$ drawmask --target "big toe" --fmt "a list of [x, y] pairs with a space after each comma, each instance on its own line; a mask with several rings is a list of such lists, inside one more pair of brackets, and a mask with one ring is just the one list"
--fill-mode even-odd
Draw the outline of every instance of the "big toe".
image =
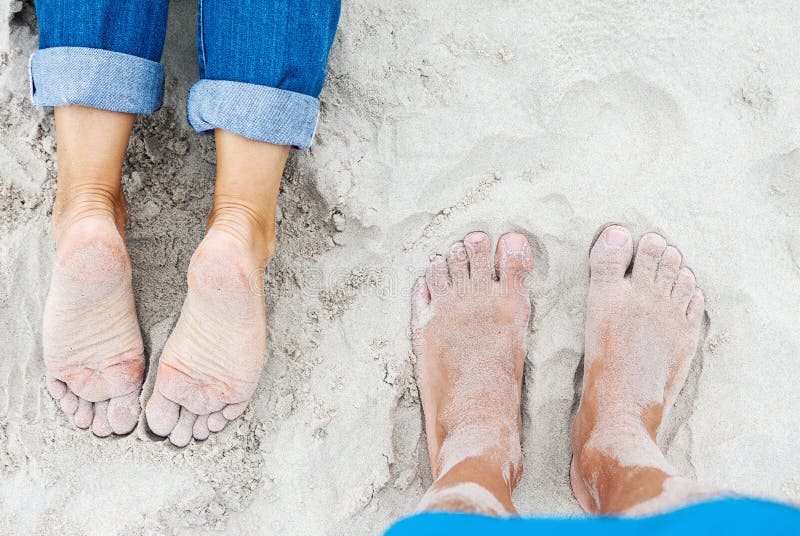
[[515, 286], [524, 286], [532, 273], [533, 267], [533, 258], [531, 248], [527, 239], [524, 235], [517, 233], [507, 233], [500, 237], [497, 246], [495, 256], [495, 264], [498, 277], [501, 281], [506, 281]]
[[147, 424], [151, 431], [160, 436], [164, 437], [169, 436], [178, 421], [179, 416], [180, 406], [166, 398], [157, 390], [155, 390], [145, 406]]
[[108, 421], [111, 428], [115, 434], [125, 434], [133, 430], [136, 425], [141, 409], [138, 390], [130, 394], [110, 399], [108, 407]]
[[470, 279], [476, 282], [483, 283], [488, 283], [492, 278], [491, 247], [491, 241], [489, 237], [485, 232], [479, 231], [467, 234], [463, 241], [469, 259]]
[[593, 245], [590, 255], [590, 271], [592, 280], [611, 282], [623, 279], [631, 261], [633, 248], [631, 234], [626, 228], [616, 225], [605, 227]]

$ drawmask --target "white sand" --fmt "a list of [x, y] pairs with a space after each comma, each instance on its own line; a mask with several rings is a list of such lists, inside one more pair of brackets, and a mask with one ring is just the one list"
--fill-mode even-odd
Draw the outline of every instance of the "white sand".
[[[0, 514], [2, 534], [257, 534], [372, 535], [414, 507], [429, 482], [407, 332], [409, 286], [430, 255], [477, 227], [496, 237], [507, 228], [526, 232], [535, 246], [537, 273], [524, 402], [525, 475], [515, 498], [523, 513], [578, 513], [568, 484], [569, 426], [582, 347], [583, 302], [587, 283], [587, 251], [596, 231], [609, 220], [627, 224], [637, 233], [656, 228], [681, 248], [707, 293], [710, 321], [702, 352], [674, 415], [686, 424], [673, 426], [667, 438], [673, 463], [710, 484], [800, 501], [800, 327], [800, 54], [800, 5], [791, 0], [738, 2], [700, 0], [663, 2], [450, 0], [389, 2], [346, 0], [324, 94], [321, 126], [313, 150], [293, 157], [280, 198], [279, 250], [267, 274], [271, 351], [258, 393], [244, 417], [213, 438], [180, 451], [153, 439], [142, 424], [130, 437], [103, 440], [75, 429], [42, 388], [40, 319], [53, 253], [46, 231], [54, 189], [53, 114], [32, 108], [27, 100], [27, 57], [36, 45], [29, 1], [10, 23], [10, 54], [0, 57]], [[211, 140], [196, 137], [185, 122], [185, 96], [195, 75], [193, 0], [174, 0], [165, 57], [168, 80], [164, 109], [137, 124], [125, 173], [131, 216], [129, 235], [138, 305], [150, 366], [144, 395], [152, 389], [156, 360], [181, 307], [188, 259], [201, 237], [211, 199], [213, 155]], [[20, 8], [19, 2], [0, 0], [0, 14]], [[8, 26], [0, 22], [0, 45]]]

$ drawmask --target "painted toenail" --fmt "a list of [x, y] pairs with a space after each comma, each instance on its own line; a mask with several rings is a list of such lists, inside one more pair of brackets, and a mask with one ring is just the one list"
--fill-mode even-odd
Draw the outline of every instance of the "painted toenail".
[[605, 233], [605, 243], [609, 246], [618, 248], [626, 245], [628, 240], [628, 234], [622, 231], [615, 229], [608, 229]]

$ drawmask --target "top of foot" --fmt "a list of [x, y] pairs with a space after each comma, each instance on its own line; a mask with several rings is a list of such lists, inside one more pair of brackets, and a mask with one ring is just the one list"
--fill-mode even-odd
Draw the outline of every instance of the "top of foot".
[[[587, 511], [620, 512], [661, 493], [664, 481], [675, 473], [655, 444], [666, 414], [675, 401], [686, 380], [692, 359], [697, 351], [704, 312], [704, 298], [690, 269], [682, 265], [682, 255], [659, 234], [649, 233], [640, 238], [630, 275], [626, 275], [633, 257], [633, 242], [628, 230], [619, 226], [610, 226], [603, 231], [591, 250], [590, 259], [591, 276], [586, 308], [585, 351], [583, 395], [573, 428], [573, 488], [581, 504]], [[626, 487], [618, 481], [627, 470], [632, 471]], [[631, 484], [634, 475], [647, 476], [637, 487]]]
[[55, 259], [50, 288], [45, 305], [43, 323], [43, 349], [48, 389], [68, 415], [74, 415], [74, 423], [81, 428], [91, 427], [95, 434], [103, 436], [130, 432], [136, 424], [140, 410], [138, 395], [142, 383], [144, 366], [143, 346], [135, 309], [131, 278], [131, 266], [124, 242], [112, 217], [93, 216], [81, 219], [61, 229]]
[[527, 239], [520, 234], [510, 233], [501, 237], [493, 255], [489, 237], [483, 232], [474, 232], [452, 246], [446, 258], [437, 255], [432, 259], [425, 276], [416, 283], [412, 298], [412, 345], [416, 359], [415, 372], [422, 402], [433, 477], [438, 478], [467, 458], [481, 457], [503, 474], [508, 486], [513, 488], [521, 472], [520, 427], [520, 403], [530, 304], [526, 282], [532, 271], [533, 259]]

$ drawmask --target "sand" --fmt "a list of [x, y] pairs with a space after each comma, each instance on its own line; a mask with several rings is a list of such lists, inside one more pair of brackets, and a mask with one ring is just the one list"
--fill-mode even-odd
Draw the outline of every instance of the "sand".
[[[574, 515], [580, 511], [568, 485], [569, 424], [577, 399], [589, 244], [600, 227], [611, 221], [627, 224], [636, 234], [658, 229], [680, 247], [708, 297], [708, 331], [664, 441], [672, 462], [711, 485], [782, 499], [800, 500], [800, 327], [800, 54], [800, 5], [790, 0], [737, 2], [699, 0], [666, 2], [453, 0], [389, 2], [347, 0], [331, 58], [319, 130], [312, 150], [292, 156], [280, 197], [279, 248], [266, 277], [270, 329], [269, 356], [256, 396], [243, 417], [209, 440], [178, 451], [149, 434], [144, 423], [125, 438], [101, 439], [75, 429], [42, 387], [41, 318], [54, 248], [46, 230], [55, 186], [53, 113], [32, 107], [27, 100], [27, 59], [37, 43], [31, 2], [0, 0], [0, 45], [10, 44], [0, 58], [0, 530], [4, 534], [253, 534], [372, 535], [414, 508], [430, 482], [408, 334], [409, 288], [429, 257], [477, 227], [496, 237], [509, 228], [526, 233], [535, 247], [536, 273], [523, 405], [525, 474], [514, 499], [524, 513]], [[185, 122], [185, 98], [195, 75], [193, 0], [173, 0], [165, 56], [167, 87], [162, 111], [137, 121], [123, 177], [132, 215], [128, 235], [139, 315], [150, 365], [143, 395], [152, 391], [156, 361], [182, 305], [188, 259], [199, 241], [212, 196], [213, 141], [196, 136]]]

